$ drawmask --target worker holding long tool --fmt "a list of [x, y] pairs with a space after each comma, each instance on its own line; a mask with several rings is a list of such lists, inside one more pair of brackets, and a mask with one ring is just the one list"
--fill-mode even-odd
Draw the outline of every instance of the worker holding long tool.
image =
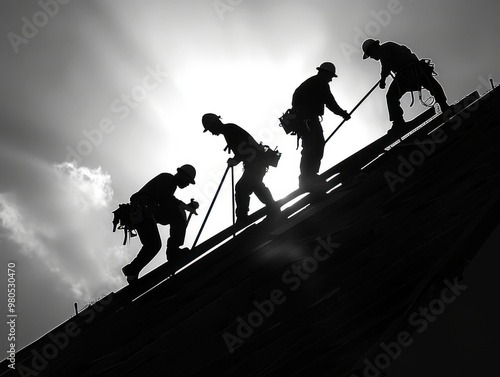
[[202, 121], [204, 132], [208, 131], [217, 136], [222, 134], [227, 142], [227, 149], [234, 153], [234, 157], [228, 159], [228, 166], [235, 166], [243, 161], [244, 171], [242, 176], [236, 184], [235, 193], [237, 223], [245, 221], [248, 217], [250, 196], [253, 192], [261, 202], [269, 208], [271, 214], [280, 211], [270, 191], [262, 181], [270, 165], [275, 166], [271, 160], [275, 154], [260, 144], [246, 131], [237, 125], [232, 123], [222, 123], [220, 117], [212, 113], [203, 114]]
[[324, 152], [325, 140], [320, 119], [323, 115], [325, 106], [335, 114], [341, 116], [346, 120], [350, 120], [350, 114], [339, 106], [331, 92], [329, 84], [334, 77], [338, 77], [336, 73], [336, 68], [332, 62], [324, 62], [317, 69], [317, 74], [309, 78], [300, 85], [295, 91], [292, 98], [292, 110], [302, 122], [303, 125], [296, 135], [302, 139], [302, 155], [300, 165], [299, 187], [309, 189], [316, 187], [323, 183], [318, 174], [321, 162]]
[[427, 59], [419, 59], [408, 47], [392, 42], [387, 42], [380, 45], [380, 41], [372, 39], [367, 39], [362, 43], [363, 59], [370, 58], [380, 62], [381, 66], [381, 78], [378, 84], [382, 90], [386, 87], [386, 80], [389, 75], [395, 73], [394, 81], [390, 85], [386, 95], [389, 118], [392, 123], [392, 127], [389, 131], [395, 131], [404, 130], [405, 122], [403, 116], [403, 111], [400, 104], [400, 100], [403, 95], [408, 92], [419, 91], [422, 104], [428, 105], [422, 101], [421, 94], [421, 87], [427, 89], [435, 99], [443, 112], [449, 108], [444, 90], [435, 78], [434, 65]]

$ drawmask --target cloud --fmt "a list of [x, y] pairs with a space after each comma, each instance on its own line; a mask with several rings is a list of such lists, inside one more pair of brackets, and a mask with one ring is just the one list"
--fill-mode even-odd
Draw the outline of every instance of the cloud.
[[93, 208], [100, 208], [107, 207], [113, 196], [113, 191], [111, 187], [111, 177], [102, 171], [101, 166], [95, 169], [91, 169], [86, 167], [78, 167], [76, 162], [64, 162], [59, 164], [54, 164], [54, 170], [58, 177], [63, 189], [66, 193], [69, 200], [80, 209], [87, 211]]
[[27, 183], [23, 188], [12, 192], [0, 193], [0, 225], [5, 229], [4, 236], [20, 247], [14, 253], [20, 252], [29, 257], [36, 259], [40, 268], [45, 268], [47, 274], [53, 274], [61, 293], [85, 302], [94, 299], [104, 291], [114, 290], [124, 285], [124, 280], [119, 269], [130, 259], [127, 255], [127, 246], [116, 246], [117, 240], [111, 232], [111, 211], [110, 204], [113, 198], [113, 194], [111, 177], [101, 167], [91, 168], [68, 162], [57, 164], [51, 164], [24, 156], [22, 163], [27, 174], [23, 177], [14, 178]]

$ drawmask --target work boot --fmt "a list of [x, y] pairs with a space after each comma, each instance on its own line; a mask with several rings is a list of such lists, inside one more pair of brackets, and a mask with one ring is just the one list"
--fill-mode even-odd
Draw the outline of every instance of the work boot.
[[130, 264], [125, 266], [122, 269], [123, 274], [125, 275], [128, 283], [131, 284], [137, 282], [138, 278], [138, 273], [132, 271], [131, 268]]
[[275, 203], [266, 206], [267, 208], [267, 217], [270, 218], [278, 218], [281, 214], [281, 209], [277, 202], [273, 202]]
[[178, 261], [185, 253], [189, 251], [189, 248], [176, 248], [174, 249], [167, 249], [166, 254], [168, 263], [172, 263]]
[[451, 109], [451, 106], [449, 104], [445, 103], [441, 104], [439, 104], [440, 109], [442, 114], [445, 114], [443, 113], [447, 112], [447, 110]]
[[306, 191], [321, 191], [324, 187], [326, 183], [326, 181], [321, 177], [317, 174], [310, 175], [304, 176], [302, 173], [299, 177], [299, 188], [303, 189]]
[[240, 225], [248, 223], [249, 216], [247, 215], [249, 214], [240, 214], [238, 215], [237, 216], [235, 225]]
[[399, 120], [394, 120], [392, 123], [392, 127], [389, 129], [387, 133], [390, 134], [396, 134], [404, 132], [406, 124], [406, 122], [402, 119], [397, 119]]

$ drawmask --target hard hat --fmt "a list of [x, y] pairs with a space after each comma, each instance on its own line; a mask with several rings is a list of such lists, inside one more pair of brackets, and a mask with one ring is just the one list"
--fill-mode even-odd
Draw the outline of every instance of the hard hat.
[[186, 164], [184, 165], [183, 165], [177, 169], [178, 172], [182, 172], [186, 174], [189, 178], [189, 182], [192, 184], [195, 184], [195, 180], [196, 172], [195, 168], [192, 165]]
[[202, 116], [202, 123], [204, 127], [205, 128], [203, 132], [205, 132], [209, 130], [214, 124], [216, 124], [220, 123], [220, 116], [218, 116], [212, 113], [207, 113]]
[[363, 57], [363, 59], [367, 59], [369, 57], [368, 52], [372, 47], [380, 44], [381, 43], [377, 40], [371, 39], [367, 39], [363, 42], [362, 47], [362, 51], [364, 52]]
[[336, 68], [334, 64], [330, 62], [325, 62], [315, 69], [320, 70], [322, 70], [330, 73], [334, 76], [332, 77], [338, 77], [336, 74]]

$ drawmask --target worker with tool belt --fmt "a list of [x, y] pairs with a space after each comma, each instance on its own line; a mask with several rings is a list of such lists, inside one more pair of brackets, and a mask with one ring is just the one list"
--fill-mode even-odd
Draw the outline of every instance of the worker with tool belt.
[[196, 171], [193, 166], [186, 164], [178, 168], [176, 174], [162, 173], [152, 179], [137, 192], [131, 196], [130, 200], [132, 207], [132, 221], [142, 243], [142, 247], [134, 260], [129, 264], [121, 268], [129, 283], [134, 282], [143, 268], [153, 259], [161, 248], [162, 243], [157, 224], [170, 225], [170, 236], [167, 241], [166, 255], [168, 262], [174, 262], [187, 248], [180, 249], [184, 242], [187, 224], [185, 210], [195, 214], [199, 204], [194, 201], [187, 205], [178, 199], [174, 195], [177, 188], [184, 188], [191, 184], [195, 184]]
[[229, 166], [235, 166], [243, 161], [244, 170], [243, 175], [237, 183], [235, 189], [236, 213], [237, 221], [240, 222], [247, 220], [250, 200], [250, 196], [253, 192], [261, 202], [274, 214], [278, 209], [270, 191], [263, 182], [264, 177], [270, 164], [263, 145], [259, 144], [249, 133], [237, 125], [232, 123], [222, 123], [219, 116], [212, 113], [207, 113], [202, 116], [202, 122], [204, 129], [203, 133], [209, 131], [214, 135], [223, 135], [226, 141], [228, 151], [234, 153], [234, 157], [228, 159]]
[[[407, 47], [393, 42], [387, 42], [380, 45], [380, 41], [372, 39], [367, 39], [362, 43], [363, 59], [371, 58], [381, 62], [381, 78], [379, 84], [380, 88], [384, 89], [386, 85], [385, 80], [392, 72], [395, 73], [394, 81], [391, 83], [386, 96], [389, 118], [392, 122], [392, 126], [391, 131], [401, 129], [405, 124], [403, 117], [403, 111], [400, 104], [401, 97], [407, 92], [420, 91], [422, 87], [428, 90], [435, 99], [443, 112], [449, 108], [446, 96], [442, 87], [434, 77], [435, 74], [433, 66], [428, 59], [419, 60], [417, 56]], [[424, 105], [426, 104], [421, 100]]]
[[335, 114], [341, 116], [346, 120], [350, 119], [349, 113], [341, 108], [337, 103], [330, 90], [329, 84], [334, 77], [338, 77], [336, 73], [336, 68], [332, 62], [324, 62], [317, 69], [317, 74], [309, 78], [300, 85], [295, 91], [292, 98], [292, 110], [303, 123], [302, 129], [297, 132], [298, 137], [302, 138], [302, 147], [300, 167], [299, 186], [302, 188], [310, 188], [322, 183], [318, 175], [321, 162], [324, 152], [325, 142], [320, 117], [323, 116], [325, 106]]

